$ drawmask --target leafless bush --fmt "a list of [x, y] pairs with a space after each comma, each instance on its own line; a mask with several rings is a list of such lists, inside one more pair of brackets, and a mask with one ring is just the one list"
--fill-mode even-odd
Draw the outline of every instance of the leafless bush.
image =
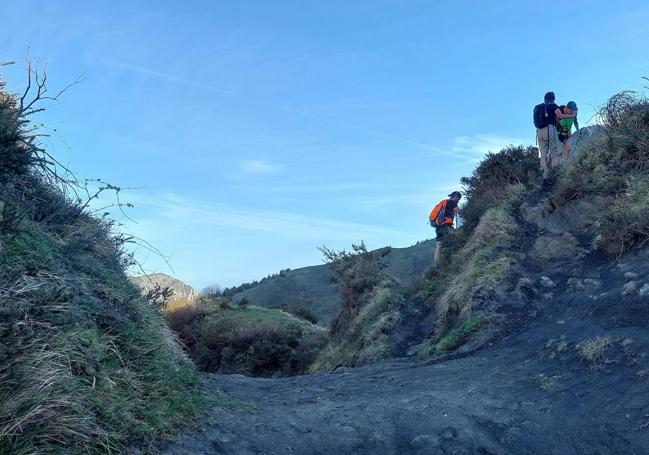
[[150, 304], [154, 306], [160, 310], [164, 310], [167, 306], [171, 298], [174, 296], [175, 292], [171, 287], [166, 286], [156, 283], [153, 288], [150, 289], [143, 294], [143, 298]]

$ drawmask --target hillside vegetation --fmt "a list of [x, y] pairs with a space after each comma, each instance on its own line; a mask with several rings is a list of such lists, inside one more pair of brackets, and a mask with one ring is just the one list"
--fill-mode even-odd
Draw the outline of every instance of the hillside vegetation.
[[244, 302], [234, 306], [228, 298], [203, 296], [197, 302], [183, 306], [174, 306], [168, 312], [170, 327], [177, 332], [198, 367], [207, 372], [232, 374], [236, 373], [262, 377], [291, 375], [304, 373], [326, 341], [326, 330], [282, 311], [248, 305]]
[[423, 279], [414, 279], [408, 289], [391, 285], [384, 274], [374, 267], [358, 266], [370, 260], [372, 254], [364, 252], [329, 254], [331, 269], [342, 299], [342, 308], [332, 327], [330, 342], [311, 369], [330, 370], [342, 366], [356, 366], [391, 356], [402, 356], [414, 346], [420, 358], [443, 355], [458, 349], [475, 337], [477, 345], [484, 344], [514, 323], [507, 307], [520, 299], [521, 287], [529, 286], [525, 277], [531, 266], [544, 268], [543, 262], [579, 257], [590, 249], [574, 236], [591, 239], [591, 245], [602, 250], [611, 257], [618, 258], [635, 248], [646, 246], [649, 241], [649, 103], [640, 96], [626, 92], [613, 96], [601, 112], [596, 134], [581, 145], [573, 144], [574, 158], [558, 171], [550, 185], [543, 189], [538, 160], [531, 147], [510, 146], [497, 153], [489, 153], [470, 176], [462, 179], [466, 201], [462, 216], [462, 225], [443, 243], [441, 264], [437, 269], [431, 269]]
[[[54, 164], [54, 158], [38, 145], [37, 132], [29, 121], [37, 106], [6, 93], [0, 82], [0, 271], [0, 454], [38, 454], [115, 453], [127, 443], [141, 444], [183, 423], [203, 406], [199, 378], [158, 311], [142, 299], [124, 272], [133, 262], [124, 248], [128, 237], [115, 233], [113, 221], [88, 214], [85, 202], [73, 195], [74, 182], [64, 180], [60, 175], [68, 175]], [[40, 87], [44, 80], [31, 81]]]

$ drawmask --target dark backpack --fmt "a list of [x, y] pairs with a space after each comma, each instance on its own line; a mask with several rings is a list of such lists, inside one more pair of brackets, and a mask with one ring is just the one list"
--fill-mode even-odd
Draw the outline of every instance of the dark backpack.
[[544, 102], [535, 106], [533, 112], [533, 120], [535, 127], [540, 129], [548, 126], [549, 122], [549, 117], [547, 113], [547, 106]]

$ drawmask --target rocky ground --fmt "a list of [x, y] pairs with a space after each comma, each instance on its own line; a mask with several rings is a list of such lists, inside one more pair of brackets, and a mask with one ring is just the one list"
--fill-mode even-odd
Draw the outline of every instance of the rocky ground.
[[[596, 251], [530, 273], [519, 281], [516, 293], [528, 296], [516, 299], [509, 312], [530, 315], [525, 319], [519, 318], [521, 326], [503, 339], [483, 345], [476, 350], [466, 349], [448, 358], [421, 363], [403, 359], [354, 370], [281, 379], [258, 379], [239, 376], [209, 376], [209, 386], [215, 393], [224, 392], [240, 403], [232, 409], [215, 408], [199, 429], [180, 433], [175, 442], [160, 449], [163, 454], [458, 454], [649, 454], [649, 330], [649, 250], [619, 264], [604, 260]], [[582, 342], [598, 338], [605, 342], [595, 359], [584, 359]]]

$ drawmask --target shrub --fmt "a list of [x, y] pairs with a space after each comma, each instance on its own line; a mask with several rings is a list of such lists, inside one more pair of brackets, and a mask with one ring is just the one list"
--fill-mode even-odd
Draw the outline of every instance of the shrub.
[[365, 245], [362, 241], [360, 245], [352, 245], [351, 253], [345, 250], [337, 251], [331, 250], [324, 246], [319, 249], [322, 253], [332, 272], [334, 281], [337, 285], [343, 304], [340, 312], [332, 322], [330, 334], [334, 337], [343, 336], [351, 322], [355, 319], [369, 294], [382, 279], [381, 269], [382, 265], [377, 254], [368, 251]]
[[482, 215], [490, 208], [496, 207], [506, 200], [510, 200], [513, 195], [519, 195], [525, 190], [538, 189], [541, 183], [541, 177], [539, 160], [532, 152], [532, 147], [514, 146], [509, 146], [497, 153], [489, 153], [470, 175], [461, 179], [467, 202], [463, 210], [462, 218], [464, 222], [463, 227], [466, 232], [472, 230], [478, 223]]
[[642, 247], [648, 244], [649, 240], [649, 180], [647, 176], [628, 178], [627, 189], [615, 199], [604, 212], [596, 230], [600, 235], [598, 243], [608, 252], [619, 257], [625, 252], [636, 246]]
[[402, 298], [396, 290], [394, 282], [382, 273], [381, 258], [390, 252], [389, 248], [373, 252], [368, 251], [362, 242], [360, 245], [352, 245], [352, 251], [334, 251], [324, 247], [320, 248], [332, 272], [334, 281], [338, 286], [342, 301], [342, 309], [332, 323], [329, 344], [320, 354], [311, 369], [313, 371], [329, 371], [343, 366], [354, 367], [385, 358], [389, 355], [389, 336], [399, 317], [398, 307]]
[[398, 307], [401, 303], [401, 297], [392, 286], [390, 282], [386, 281], [375, 287], [372, 292], [365, 296], [363, 304], [354, 318], [350, 320], [345, 331], [330, 339], [328, 345], [318, 356], [310, 371], [330, 371], [340, 367], [356, 367], [389, 357], [389, 336], [399, 317]]
[[287, 305], [282, 308], [282, 310], [298, 318], [309, 322], [313, 324], [317, 324], [319, 319], [317, 315], [316, 315], [311, 311], [307, 308], [295, 304], [293, 305]]
[[0, 85], [0, 126], [0, 164], [0, 184], [5, 185], [10, 181], [14, 180], [16, 175], [24, 175], [28, 174], [31, 167], [34, 163], [34, 157], [30, 150], [26, 149], [24, 145], [29, 139], [26, 130], [27, 124], [21, 124], [21, 119], [18, 111], [15, 107], [4, 94], [2, 85]]
[[282, 311], [250, 306], [227, 307], [223, 304], [227, 299], [200, 299], [195, 305], [168, 312], [169, 325], [180, 337], [194, 361], [203, 371], [226, 373], [240, 373], [253, 376], [284, 376], [304, 373], [327, 341], [326, 331], [292, 317]]

